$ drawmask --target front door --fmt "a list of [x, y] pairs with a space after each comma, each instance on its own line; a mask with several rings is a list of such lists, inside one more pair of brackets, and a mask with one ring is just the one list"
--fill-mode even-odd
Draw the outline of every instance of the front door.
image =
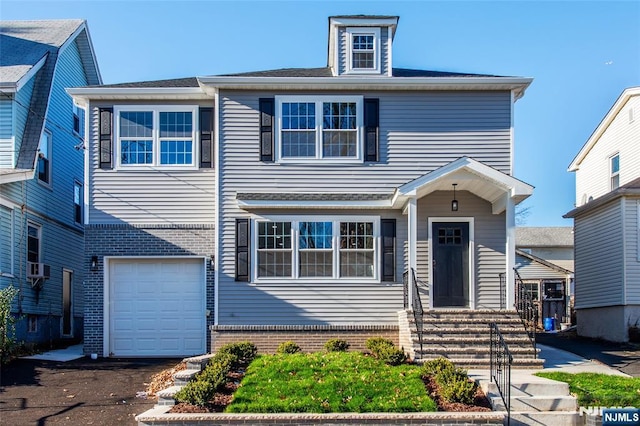
[[432, 224], [433, 264], [433, 307], [469, 307], [469, 222], [454, 222], [448, 223], [438, 222]]

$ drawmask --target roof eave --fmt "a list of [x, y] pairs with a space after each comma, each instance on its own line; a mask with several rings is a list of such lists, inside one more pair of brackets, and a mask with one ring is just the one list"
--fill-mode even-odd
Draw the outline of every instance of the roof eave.
[[618, 188], [617, 190], [613, 191], [602, 196], [594, 200], [576, 208], [566, 213], [562, 218], [574, 218], [579, 215], [606, 204], [616, 199], [626, 196], [640, 196], [640, 188]]
[[179, 88], [115, 88], [93, 87], [82, 87], [78, 88], [67, 88], [66, 90], [69, 95], [73, 97], [74, 101], [80, 104], [85, 104], [90, 100], [114, 100], [118, 99], [153, 100], [163, 100], [167, 99], [184, 100], [208, 100], [213, 98], [199, 87]]
[[209, 76], [197, 78], [202, 86], [213, 86], [219, 89], [254, 90], [305, 90], [328, 89], [375, 90], [512, 90], [516, 92], [516, 98], [520, 97], [533, 80], [529, 78], [517, 77], [382, 77], [360, 76], [322, 77], [249, 77], [227, 76]]
[[640, 87], [629, 87], [623, 91], [616, 101], [596, 128], [568, 167], [568, 171], [573, 172], [578, 170], [581, 163], [621, 110], [631, 97], [634, 96], [640, 95]]

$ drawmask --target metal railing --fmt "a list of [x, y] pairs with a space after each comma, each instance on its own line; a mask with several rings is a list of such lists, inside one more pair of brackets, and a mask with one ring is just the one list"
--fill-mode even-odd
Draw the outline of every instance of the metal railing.
[[497, 324], [494, 322], [489, 324], [490, 328], [490, 380], [495, 383], [504, 405], [507, 412], [507, 426], [510, 426], [510, 402], [511, 380], [511, 366], [513, 362], [513, 358], [503, 337], [500, 332]]
[[[424, 312], [419, 291], [418, 278], [417, 280], [415, 269], [411, 268], [410, 270], [403, 273], [404, 309], [410, 309], [413, 313], [420, 346], [421, 353], [423, 349], [424, 321]], [[409, 300], [409, 291], [410, 287], [413, 290], [411, 300]]]
[[516, 284], [516, 290], [515, 307], [524, 326], [534, 350], [534, 358], [537, 358], [536, 332], [538, 321], [538, 309], [532, 298], [530, 293], [527, 290], [518, 271], [514, 268]]
[[506, 280], [505, 273], [501, 273], [499, 274], [500, 286], [500, 309], [506, 309]]

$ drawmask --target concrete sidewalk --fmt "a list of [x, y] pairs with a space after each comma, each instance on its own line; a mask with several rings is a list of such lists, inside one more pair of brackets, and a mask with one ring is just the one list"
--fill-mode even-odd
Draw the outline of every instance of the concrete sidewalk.
[[84, 357], [83, 350], [83, 344], [78, 344], [61, 349], [52, 350], [38, 354], [22, 357], [24, 359], [36, 360], [49, 361], [66, 362], [78, 359]]

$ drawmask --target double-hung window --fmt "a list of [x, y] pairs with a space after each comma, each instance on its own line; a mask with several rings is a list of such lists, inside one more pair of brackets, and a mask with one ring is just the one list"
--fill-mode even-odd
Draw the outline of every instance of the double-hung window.
[[347, 28], [348, 43], [348, 66], [347, 73], [380, 73], [380, 28]]
[[277, 116], [279, 128], [278, 137], [278, 149], [280, 161], [302, 161], [347, 162], [362, 161], [362, 148], [363, 98], [358, 96], [321, 96], [314, 98], [295, 96], [276, 97]]
[[618, 189], [620, 182], [620, 158], [619, 154], [615, 154], [614, 156], [610, 157], [610, 190]]
[[48, 130], [44, 130], [41, 137], [39, 145], [37, 168], [38, 181], [46, 185], [51, 185], [51, 177], [52, 173], [51, 166], [52, 140], [52, 134]]
[[256, 246], [257, 256], [256, 275], [257, 279], [274, 277], [287, 278], [368, 279], [377, 279], [376, 259], [378, 258], [379, 218], [346, 218], [338, 220], [325, 217], [301, 217], [293, 219], [258, 220], [257, 225]]
[[172, 168], [177, 167], [196, 167], [197, 154], [196, 149], [196, 107], [179, 107], [140, 107], [132, 108], [124, 107], [118, 108], [114, 111], [117, 115], [117, 129], [118, 135], [117, 154], [119, 166], [123, 168], [127, 167], [152, 166]]

